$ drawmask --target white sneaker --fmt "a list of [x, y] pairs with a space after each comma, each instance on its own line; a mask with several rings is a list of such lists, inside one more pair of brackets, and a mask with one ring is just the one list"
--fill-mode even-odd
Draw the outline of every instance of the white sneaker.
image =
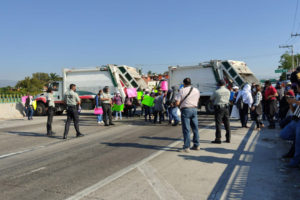
[[116, 117], [115, 120], [118, 120], [118, 117]]
[[100, 120], [99, 122], [98, 120], [98, 124], [101, 124]]

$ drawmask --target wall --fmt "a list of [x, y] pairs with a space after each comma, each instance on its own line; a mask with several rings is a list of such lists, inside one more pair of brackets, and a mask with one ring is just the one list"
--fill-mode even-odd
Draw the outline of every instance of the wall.
[[25, 116], [24, 107], [22, 103], [3, 103], [5, 104], [0, 104], [0, 119], [19, 119], [24, 117]]

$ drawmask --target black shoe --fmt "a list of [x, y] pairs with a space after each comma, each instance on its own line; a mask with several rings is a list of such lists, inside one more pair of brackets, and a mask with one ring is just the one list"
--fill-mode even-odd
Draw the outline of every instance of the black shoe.
[[283, 154], [282, 158], [293, 158], [295, 156], [293, 155], [288, 153], [284, 155]]
[[109, 125], [116, 125], [114, 123], [110, 123]]
[[220, 144], [223, 143], [219, 140], [215, 140], [210, 143], [218, 144]]
[[63, 136], [63, 139], [66, 140], [67, 138], [67, 136]]
[[180, 123], [177, 122], [177, 123], [172, 124], [172, 126], [176, 126]]
[[76, 137], [83, 137], [85, 135], [83, 134], [79, 133], [81, 134], [77, 134]]
[[109, 126], [109, 124], [105, 124], [104, 126]]
[[226, 140], [223, 142], [227, 143], [230, 143], [230, 140]]

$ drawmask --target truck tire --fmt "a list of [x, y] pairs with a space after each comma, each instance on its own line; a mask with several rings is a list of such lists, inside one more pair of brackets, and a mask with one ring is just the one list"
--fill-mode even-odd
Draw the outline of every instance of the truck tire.
[[214, 114], [214, 107], [212, 103], [213, 102], [208, 102], [207, 104], [206, 102], [205, 109], [207, 114]]
[[44, 116], [46, 113], [46, 107], [44, 103], [40, 102], [37, 103], [36, 114], [38, 116]]

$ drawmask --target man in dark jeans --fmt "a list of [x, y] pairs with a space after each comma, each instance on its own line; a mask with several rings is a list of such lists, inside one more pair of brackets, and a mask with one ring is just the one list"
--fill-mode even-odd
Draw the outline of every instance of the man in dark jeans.
[[47, 136], [53, 136], [55, 134], [52, 130], [52, 126], [53, 118], [55, 110], [55, 104], [53, 95], [53, 91], [52, 88], [49, 88], [47, 92], [47, 117], [48, 115], [47, 122]]
[[192, 129], [193, 135], [194, 133], [193, 140], [193, 145], [192, 150], [200, 150], [199, 134], [198, 129], [198, 116], [197, 118], [198, 102], [200, 97], [200, 93], [198, 89], [192, 87], [190, 78], [185, 78], [183, 81], [184, 87], [179, 92], [175, 99], [176, 101], [176, 106], [178, 106], [181, 110], [182, 130], [184, 139], [184, 143], [183, 148], [181, 152], [189, 153], [190, 151], [190, 129]]
[[212, 141], [212, 143], [219, 144], [221, 144], [221, 129], [222, 123], [223, 121], [226, 131], [226, 141], [224, 142], [230, 143], [231, 135], [230, 125], [229, 112], [229, 106], [230, 92], [225, 86], [225, 82], [221, 79], [218, 83], [219, 89], [217, 89], [211, 97], [211, 99], [213, 102], [215, 110], [215, 114], [216, 132], [216, 137], [214, 141]]
[[[114, 123], [112, 121], [112, 112], [111, 107], [112, 101], [109, 88], [107, 85], [103, 90], [103, 93], [100, 98], [101, 98], [103, 111], [103, 120], [106, 126], [114, 125]], [[107, 118], [108, 116], [109, 122], [108, 124]]]

